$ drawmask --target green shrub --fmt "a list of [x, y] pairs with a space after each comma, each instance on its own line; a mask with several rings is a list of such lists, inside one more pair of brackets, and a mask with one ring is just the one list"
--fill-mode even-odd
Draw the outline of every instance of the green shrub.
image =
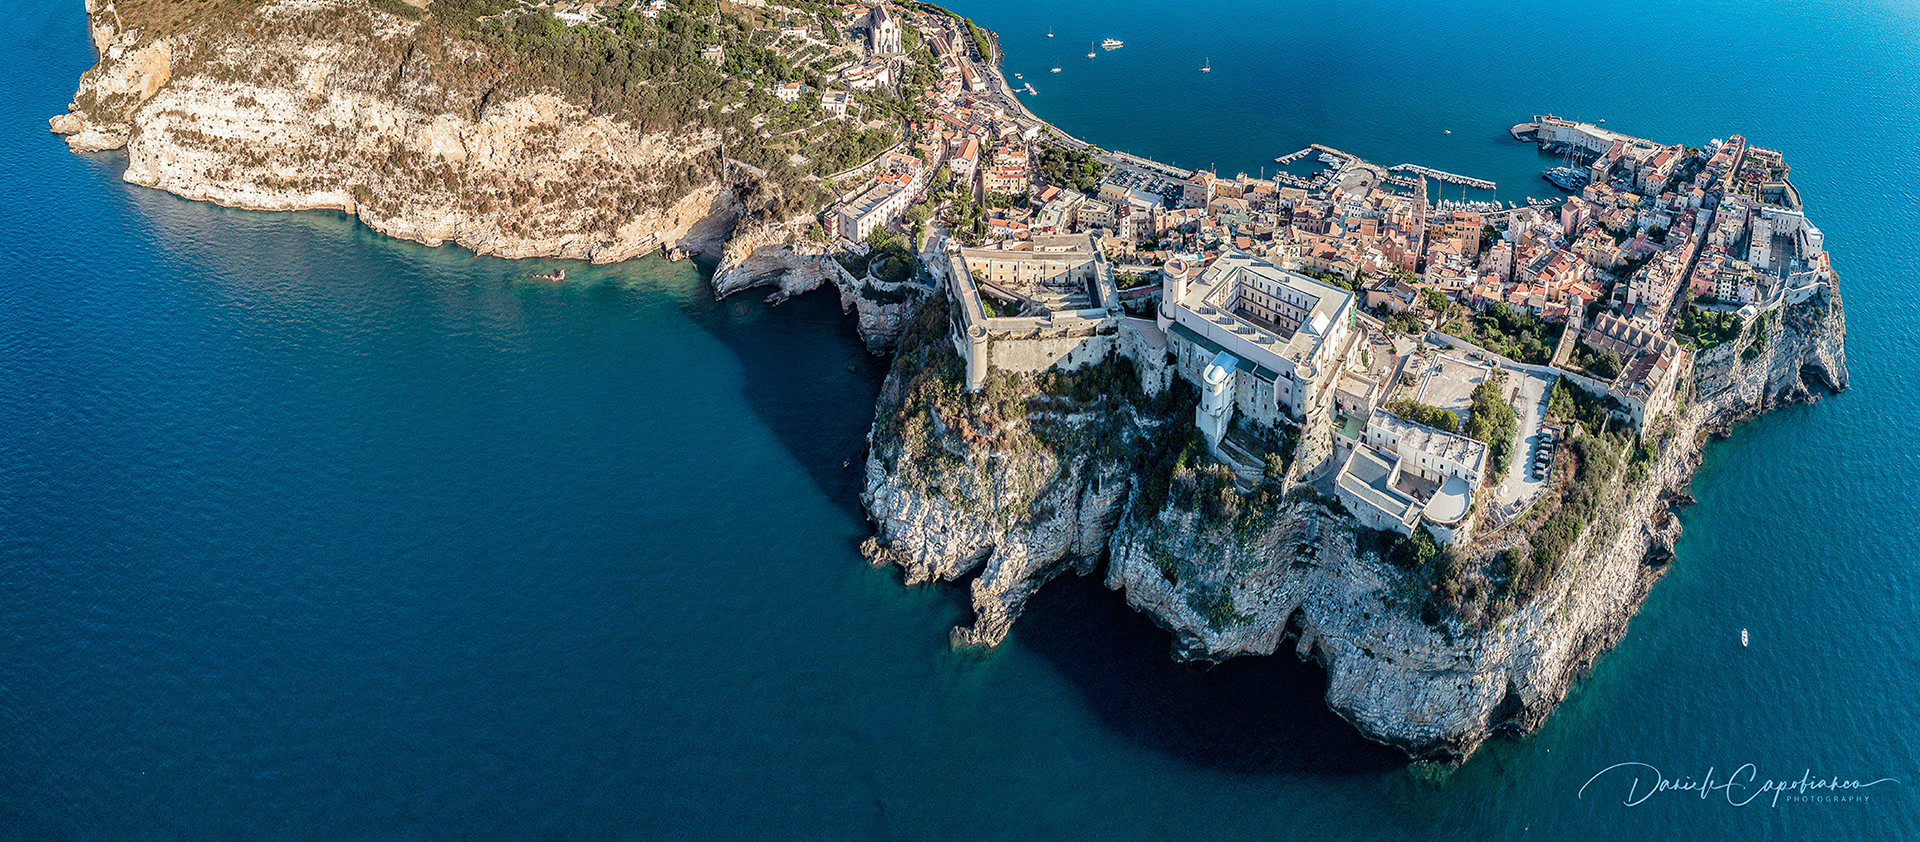
[[1512, 453], [1518, 428], [1518, 419], [1511, 405], [1503, 398], [1500, 381], [1489, 379], [1476, 387], [1472, 394], [1468, 421], [1465, 433], [1468, 437], [1487, 443], [1494, 477], [1504, 476]]
[[1406, 420], [1450, 433], [1458, 432], [1459, 426], [1458, 416], [1451, 412], [1406, 398], [1392, 400], [1387, 406], [1388, 411]]

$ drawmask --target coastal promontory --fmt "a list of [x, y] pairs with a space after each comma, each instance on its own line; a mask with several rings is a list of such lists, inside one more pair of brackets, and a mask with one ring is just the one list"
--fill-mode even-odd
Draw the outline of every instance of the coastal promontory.
[[[1493, 734], [1531, 732], [1619, 637], [1669, 564], [1704, 443], [1762, 412], [1846, 389], [1845, 306], [1817, 211], [1794, 184], [1785, 154], [1738, 135], [1673, 143], [1543, 114], [1506, 131], [1559, 159], [1524, 203], [1494, 201], [1491, 181], [1409, 163], [1388, 168], [1320, 143], [1277, 158], [1273, 175], [1191, 170], [1108, 150], [1045, 123], [1026, 106], [1034, 85], [1001, 74], [994, 34], [934, 4], [827, 5], [804, 0], [507, 3], [502, 0], [86, 0], [98, 60], [51, 126], [79, 154], [124, 149], [126, 181], [221, 205], [262, 210], [338, 210], [394, 237], [504, 257], [616, 262], [647, 254], [710, 257], [718, 296], [764, 287], [773, 302], [831, 285], [872, 351], [893, 354], [860, 465], [872, 563], [897, 567], [908, 584], [959, 583], [973, 615], [950, 635], [955, 647], [999, 646], [1038, 589], [1063, 572], [1096, 577], [1168, 631], [1181, 661], [1288, 654], [1325, 667], [1328, 705], [1364, 734], [1422, 760], [1461, 762]], [[1483, 191], [1483, 198], [1442, 199], [1441, 184]]]

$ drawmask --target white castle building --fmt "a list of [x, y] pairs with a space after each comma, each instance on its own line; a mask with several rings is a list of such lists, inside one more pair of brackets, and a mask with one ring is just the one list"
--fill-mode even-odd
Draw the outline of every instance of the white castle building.
[[1179, 374], [1200, 387], [1202, 401], [1197, 421], [1216, 446], [1235, 410], [1264, 424], [1303, 423], [1325, 415], [1353, 327], [1354, 303], [1352, 293], [1281, 268], [1248, 254], [1229, 251], [1196, 277], [1186, 262], [1176, 259], [1163, 266], [1162, 300], [1157, 321], [1175, 355]]

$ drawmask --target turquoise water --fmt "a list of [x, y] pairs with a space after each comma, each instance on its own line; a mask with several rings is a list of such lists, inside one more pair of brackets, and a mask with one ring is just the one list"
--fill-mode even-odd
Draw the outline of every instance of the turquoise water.
[[[12, 192], [0, 269], [0, 839], [399, 839], [1708, 838], [1912, 838], [1920, 833], [1913, 566], [1914, 378], [1917, 153], [1915, 11], [1903, 6], [1532, 8], [1528, 17], [1468, 5], [1291, 11], [1248, 5], [1051, 4], [963, 3], [961, 10], [1003, 33], [1015, 69], [1039, 67], [1037, 110], [1074, 133], [1173, 161], [1249, 169], [1315, 139], [1391, 164], [1402, 159], [1521, 185], [1539, 170], [1531, 150], [1501, 140], [1507, 125], [1539, 109], [1597, 118], [1656, 138], [1699, 139], [1736, 130], [1785, 151], [1846, 275], [1853, 391], [1762, 419], [1709, 449], [1676, 563], [1622, 643], [1533, 738], [1497, 741], [1451, 775], [1405, 769], [1320, 707], [1321, 674], [1286, 657], [1189, 668], [1168, 661], [1166, 636], [1098, 587], [1072, 580], [1048, 588], [998, 652], [956, 655], [944, 643], [964, 604], [947, 588], [908, 589], [862, 563], [854, 470], [883, 362], [865, 356], [829, 297], [810, 296], [769, 309], [754, 294], [714, 303], [698, 267], [647, 259], [616, 267], [572, 267], [563, 286], [523, 280], [542, 268], [387, 240], [333, 213], [263, 214], [216, 209], [121, 183], [118, 155], [72, 156], [44, 128], [90, 61], [79, 4], [8, 0], [0, 163]], [[1690, 777], [1752, 761], [1770, 776], [1898, 777], [1866, 803], [1747, 805], [1667, 795], [1627, 808], [1621, 780], [1577, 796], [1595, 771], [1629, 760]], [[1683, 106], [1581, 76], [1597, 60], [1708, 98]], [[1063, 42], [1124, 38], [1097, 66], [1046, 75], [1049, 24]], [[1587, 45], [1630, 24], [1659, 35], [1630, 55]], [[1696, 35], [1680, 25], [1687, 13], [1713, 21]]]

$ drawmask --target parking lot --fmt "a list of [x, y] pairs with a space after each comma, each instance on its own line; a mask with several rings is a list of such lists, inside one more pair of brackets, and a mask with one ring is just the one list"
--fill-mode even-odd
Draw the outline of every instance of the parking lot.
[[1171, 203], [1177, 203], [1183, 194], [1183, 183], [1168, 177], [1138, 170], [1117, 168], [1107, 176], [1106, 182], [1117, 184], [1130, 190], [1139, 190], [1154, 193]]
[[1533, 468], [1537, 455], [1541, 453], [1543, 445], [1541, 426], [1545, 416], [1552, 383], [1548, 376], [1507, 368], [1509, 395], [1518, 390], [1512, 401], [1520, 416], [1516, 444], [1506, 475], [1497, 487], [1491, 502], [1496, 522], [1505, 522], [1505, 513], [1528, 504], [1544, 489], [1548, 471], [1535, 474]]

